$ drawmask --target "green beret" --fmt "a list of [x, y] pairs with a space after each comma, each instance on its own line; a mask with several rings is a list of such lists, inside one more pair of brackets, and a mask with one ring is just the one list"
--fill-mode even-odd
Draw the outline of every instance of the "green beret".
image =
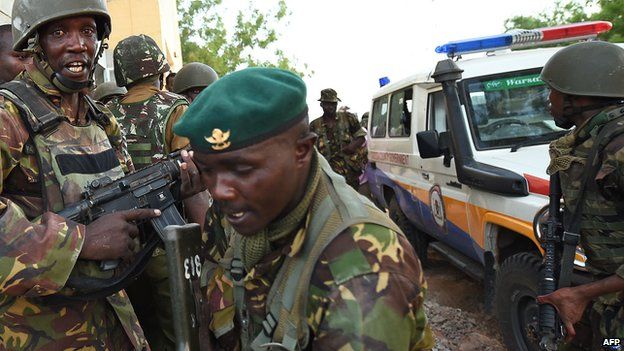
[[210, 153], [228, 152], [256, 144], [282, 133], [290, 128], [307, 116], [306, 87], [302, 79], [297, 75], [289, 71], [273, 68], [254, 67], [231, 73], [216, 81], [199, 94], [179, 121], [174, 126], [174, 133], [188, 138], [194, 150]]

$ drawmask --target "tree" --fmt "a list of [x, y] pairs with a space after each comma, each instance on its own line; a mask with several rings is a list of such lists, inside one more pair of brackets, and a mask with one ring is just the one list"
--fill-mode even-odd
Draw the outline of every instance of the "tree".
[[[624, 18], [622, 15], [624, 8], [624, 0], [587, 0], [583, 1], [573, 0], [568, 0], [564, 2], [561, 0], [556, 0], [554, 4], [554, 9], [551, 13], [545, 11], [535, 16], [515, 16], [505, 21], [505, 27], [507, 30], [515, 28], [530, 29], [585, 21], [598, 20], [604, 20], [612, 22], [613, 26], [612, 30], [599, 36], [600, 39], [613, 42], [621, 42], [624, 38]], [[589, 13], [590, 8], [596, 8], [597, 12]]]
[[311, 75], [306, 64], [302, 72], [296, 68], [297, 63], [295, 59], [289, 57], [273, 44], [279, 39], [275, 27], [284, 21], [289, 14], [285, 0], [278, 0], [275, 9], [263, 11], [252, 6], [252, 1], [248, 0], [248, 9], [244, 11], [238, 11], [233, 25], [226, 25], [228, 18], [224, 19], [225, 7], [221, 0], [178, 0], [179, 21], [183, 59], [184, 63], [197, 61], [207, 64], [213, 68], [220, 76], [244, 66], [268, 66], [292, 70], [302, 75]]

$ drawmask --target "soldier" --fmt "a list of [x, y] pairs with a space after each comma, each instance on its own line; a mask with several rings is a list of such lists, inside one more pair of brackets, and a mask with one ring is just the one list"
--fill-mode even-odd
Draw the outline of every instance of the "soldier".
[[326, 161], [314, 148], [316, 135], [309, 131], [305, 83], [294, 73], [272, 68], [249, 68], [225, 76], [208, 87], [191, 106], [185, 116], [174, 128], [175, 133], [188, 137], [195, 152], [194, 159], [204, 184], [209, 190], [225, 221], [211, 220], [213, 227], [225, 222], [225, 228], [210, 228], [209, 235], [222, 234], [221, 243], [229, 239], [224, 252], [216, 252], [220, 264], [208, 282], [206, 306], [210, 320], [209, 337], [204, 340], [217, 349], [248, 350], [271, 346], [286, 350], [311, 349], [319, 350], [362, 349], [419, 350], [433, 348], [433, 341], [423, 304], [426, 287], [419, 262], [405, 237], [390, 219], [347, 185], [342, 177], [333, 172]]
[[193, 62], [185, 65], [177, 74], [173, 86], [173, 92], [184, 96], [190, 103], [208, 86], [218, 79], [218, 75], [210, 66], [197, 62]]
[[[173, 88], [176, 75], [178, 75], [174, 72], [172, 72], [168, 74], [166, 80], [165, 79], [166, 85], [164, 88], [168, 91], [173, 92]], [[161, 91], [163, 88], [161, 84], [161, 86]]]
[[[567, 231], [580, 230], [580, 244], [587, 257], [586, 266], [593, 275], [594, 282], [573, 287], [562, 288], [549, 295], [537, 297], [540, 303], [549, 303], [555, 305], [567, 332], [567, 344], [563, 349], [584, 350], [602, 350], [603, 338], [624, 338], [624, 198], [624, 167], [624, 84], [624, 50], [617, 45], [597, 41], [576, 44], [560, 50], [546, 64], [540, 77], [550, 88], [550, 110], [558, 127], [567, 129], [577, 127], [568, 134], [550, 144], [551, 163], [548, 168], [548, 174], [559, 173], [564, 201], [564, 226]], [[588, 160], [595, 144], [598, 157]], [[579, 195], [581, 187], [586, 188], [583, 195]]]
[[11, 30], [11, 18], [7, 15], [11, 12], [12, 1], [4, 1], [0, 7], [0, 83], [11, 81], [18, 74], [24, 70], [24, 64], [31, 62], [30, 56], [26, 53], [13, 51], [13, 40]]
[[328, 161], [334, 171], [339, 174], [345, 177], [348, 184], [357, 190], [359, 186], [359, 178], [367, 161], [366, 152], [362, 152], [362, 148], [364, 144], [366, 132], [361, 128], [356, 116], [346, 111], [337, 113], [337, 104], [340, 100], [337, 95], [336, 91], [332, 89], [325, 89], [321, 91], [320, 104], [324, 112], [321, 117], [313, 121], [310, 125], [311, 131], [318, 135], [317, 146], [318, 150]]
[[[125, 211], [105, 216], [87, 226], [66, 219], [55, 214], [67, 205], [80, 199], [82, 190], [88, 183], [103, 176], [118, 178], [132, 168], [117, 120], [102, 106], [98, 106], [86, 95], [98, 57], [96, 43], [109, 37], [111, 22], [104, 0], [67, 0], [55, 2], [53, 7], [46, 1], [16, 0], [12, 11], [14, 51], [33, 53], [33, 63], [25, 65], [26, 70], [13, 81], [0, 88], [0, 249], [0, 348], [12, 350], [60, 350], [71, 349], [142, 350], [148, 347], [127, 295], [123, 290], [106, 298], [79, 301], [62, 296], [73, 294], [66, 286], [69, 278], [78, 275], [108, 277], [109, 273], [99, 270], [99, 260], [129, 259], [133, 255], [134, 238], [138, 231], [133, 221], [156, 217], [160, 211], [148, 210]], [[52, 293], [55, 300], [49, 300]]]
[[[107, 105], [120, 123], [128, 138], [128, 147], [134, 163], [137, 168], [145, 167], [160, 159], [165, 155], [188, 146], [188, 139], [174, 135], [172, 131], [173, 123], [179, 119], [189, 106], [185, 97], [169, 92], [160, 90], [159, 86], [164, 73], [169, 71], [169, 66], [161, 50], [153, 39], [145, 35], [127, 37], [114, 48], [114, 62], [116, 82], [120, 86], [125, 86], [128, 90], [127, 94], [119, 98], [113, 98]], [[147, 338], [155, 350], [174, 350], [175, 344], [166, 254], [163, 247], [159, 245], [154, 252], [144, 272], [137, 282], [127, 289]], [[190, 211], [204, 212], [199, 216], [203, 219], [193, 219], [189, 221], [202, 223], [207, 207], [197, 206], [186, 206], [186, 218], [197, 218]], [[202, 199], [194, 198], [187, 200], [187, 204]]]
[[182, 96], [159, 89], [163, 74], [170, 69], [163, 53], [156, 43], [151, 37], [143, 35], [129, 37], [119, 42], [114, 51], [114, 68], [117, 85], [127, 87], [128, 93], [121, 98], [112, 99], [107, 105], [122, 126], [128, 138], [128, 147], [136, 168], [139, 169], [149, 165], [171, 152], [184, 148], [188, 145], [188, 140], [174, 135], [171, 131], [172, 126], [188, 107], [188, 103]]
[[114, 98], [120, 97], [126, 94], [127, 92], [126, 88], [117, 86], [116, 82], [104, 82], [96, 87], [93, 91], [92, 95], [93, 99], [103, 104], [105, 104]]

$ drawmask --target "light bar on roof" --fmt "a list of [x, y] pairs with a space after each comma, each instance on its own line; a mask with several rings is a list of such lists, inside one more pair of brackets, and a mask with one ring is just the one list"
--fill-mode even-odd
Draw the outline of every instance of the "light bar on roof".
[[467, 53], [484, 52], [510, 48], [517, 48], [521, 47], [543, 45], [566, 41], [571, 41], [596, 37], [598, 34], [606, 32], [612, 28], [612, 24], [607, 21], [591, 21], [571, 24], [553, 27], [549, 27], [530, 30], [513, 30], [507, 33], [491, 36], [449, 42], [441, 46], [436, 47], [435, 51], [438, 53], [444, 53], [451, 57]]

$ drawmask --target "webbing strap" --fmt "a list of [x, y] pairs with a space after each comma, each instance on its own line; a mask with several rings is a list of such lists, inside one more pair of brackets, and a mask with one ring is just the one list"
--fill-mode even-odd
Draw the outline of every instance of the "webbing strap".
[[309, 329], [307, 328], [306, 313], [309, 286], [313, 272], [318, 260], [329, 244], [342, 232], [353, 225], [365, 223], [377, 224], [391, 229], [402, 235], [401, 230], [390, 220], [386, 214], [381, 212], [369, 201], [362, 201], [359, 195], [350, 190], [343, 177], [333, 172], [325, 159], [319, 156], [319, 162], [324, 173], [327, 177], [326, 182], [329, 194], [312, 213], [314, 219], [308, 228], [304, 245], [296, 257], [287, 257], [274, 282], [267, 300], [268, 312], [263, 323], [263, 330], [252, 343], [252, 351], [264, 350], [273, 345], [291, 351], [304, 349], [309, 341]]
[[[57, 109], [49, 100], [39, 94], [35, 88], [23, 81], [12, 81], [0, 85], [0, 89], [10, 92], [13, 96], [3, 94], [21, 109], [28, 112], [28, 122], [34, 133], [40, 133], [45, 134], [55, 129], [59, 124], [62, 117], [58, 114]], [[28, 107], [24, 102], [29, 102]]]
[[568, 287], [571, 282], [574, 265], [575, 251], [580, 239], [580, 230], [585, 197], [587, 193], [587, 185], [594, 180], [601, 166], [599, 154], [608, 144], [614, 138], [624, 133], [624, 129], [621, 125], [624, 120], [624, 115], [611, 121], [602, 127], [598, 135], [594, 138], [596, 141], [589, 152], [586, 163], [581, 178], [581, 182], [576, 205], [571, 212], [570, 220], [563, 235], [563, 248], [561, 257], [562, 261], [559, 276], [558, 288]]

